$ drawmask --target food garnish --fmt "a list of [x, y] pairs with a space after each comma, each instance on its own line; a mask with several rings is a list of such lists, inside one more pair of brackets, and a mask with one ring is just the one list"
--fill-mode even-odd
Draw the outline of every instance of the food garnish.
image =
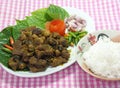
[[65, 36], [66, 38], [69, 42], [69, 44], [73, 44], [72, 45], [74, 44], [77, 45], [78, 41], [87, 34], [87, 31], [77, 31], [75, 32], [70, 32]]
[[65, 33], [65, 29], [66, 27], [64, 21], [59, 19], [54, 19], [56, 20], [53, 20], [47, 24], [47, 28], [52, 32], [56, 32], [63, 36]]
[[68, 16], [65, 20], [66, 26], [66, 31], [67, 33], [70, 32], [82, 31], [86, 26], [87, 25], [85, 20], [79, 17], [80, 16], [73, 15], [69, 17]]

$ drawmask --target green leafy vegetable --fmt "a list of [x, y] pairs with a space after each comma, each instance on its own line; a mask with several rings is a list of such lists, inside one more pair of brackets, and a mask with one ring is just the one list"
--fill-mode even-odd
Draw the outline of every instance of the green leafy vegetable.
[[52, 5], [51, 4], [47, 10], [47, 13], [51, 18], [56, 19], [60, 19], [64, 20], [65, 18], [69, 16], [69, 15], [65, 10], [58, 6]]
[[6, 33], [5, 33], [0, 32], [0, 61], [3, 65], [8, 66], [8, 61], [11, 55], [11, 54], [8, 53], [3, 51], [3, 44], [5, 44], [9, 42], [9, 37], [8, 39], [9, 34], [8, 36], [5, 34], [7, 34], [9, 30], [8, 31], [9, 27], [6, 31]]
[[28, 22], [27, 24], [27, 20], [16, 20], [17, 25], [13, 26], [12, 31], [12, 35], [15, 41], [16, 40], [17, 40], [20, 34], [20, 31], [25, 28], [29, 27]]

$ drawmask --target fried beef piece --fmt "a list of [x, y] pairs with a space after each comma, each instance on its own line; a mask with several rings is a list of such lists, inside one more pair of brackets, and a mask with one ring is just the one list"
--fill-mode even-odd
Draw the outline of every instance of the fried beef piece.
[[21, 70], [27, 67], [28, 66], [24, 63], [23, 62], [19, 63], [18, 69], [19, 68]]
[[50, 36], [47, 40], [47, 43], [51, 45], [51, 46], [55, 46], [59, 44], [58, 43], [57, 40], [51, 37]]
[[63, 37], [61, 37], [59, 41], [60, 44], [64, 47], [68, 47], [69, 45], [67, 40]]
[[55, 50], [55, 56], [57, 56], [57, 57], [61, 55], [61, 52], [59, 50]]
[[32, 30], [32, 34], [34, 34], [38, 35], [42, 33], [42, 30], [38, 29], [40, 28], [36, 28]]
[[43, 44], [45, 45], [40, 45], [36, 47], [36, 51], [37, 50], [43, 51], [48, 50], [53, 48], [48, 44]]
[[50, 65], [50, 66], [55, 67], [59, 65], [61, 65], [66, 62], [68, 61], [64, 58], [60, 57], [53, 57], [55, 58], [51, 58], [50, 62], [51, 60]]
[[22, 53], [21, 49], [22, 45], [21, 41], [17, 40], [13, 45], [13, 49], [12, 54], [15, 55], [21, 55]]
[[50, 31], [48, 30], [44, 30], [42, 34], [44, 35], [42, 36], [49, 37], [50, 35]]
[[34, 57], [33, 57], [29, 60], [30, 64], [29, 62], [30, 66], [29, 64], [30, 68], [29, 66], [30, 70], [30, 71], [34, 72], [43, 71], [47, 68], [48, 64], [47, 66], [47, 61], [45, 60], [40, 59], [38, 60]]
[[61, 45], [58, 45], [57, 48], [60, 52], [61, 51], [65, 48]]
[[29, 64], [35, 65], [37, 62], [37, 58], [33, 57], [32, 56], [29, 60]]
[[8, 63], [10, 68], [14, 70], [22, 70], [26, 68], [28, 68], [31, 72], [35, 72], [47, 70], [45, 69], [50, 66], [54, 67], [65, 63], [67, 62], [70, 55], [68, 51], [67, 52], [68, 43], [66, 39], [62, 36], [57, 33], [50, 33], [50, 31], [48, 30], [41, 30], [37, 28], [33, 27], [30, 27], [26, 29], [21, 31], [21, 34], [19, 38], [15, 42], [13, 45], [12, 57], [9, 61]]
[[39, 68], [35, 66], [30, 66], [29, 68], [31, 72], [40, 72], [46, 70], [46, 68], [41, 67]]
[[55, 32], [51, 34], [51, 38], [52, 37], [55, 39], [59, 39], [61, 36], [60, 37], [59, 33]]
[[21, 61], [27, 63], [29, 62], [30, 57], [24, 55], [24, 56], [21, 57]]
[[67, 51], [69, 50], [63, 50], [61, 54], [62, 57], [68, 60], [68, 59], [70, 56], [69, 52]]
[[54, 50], [50, 49], [52, 50], [39, 51], [39, 50], [34, 51], [36, 52], [36, 57], [40, 59], [45, 59], [46, 58], [47, 59], [49, 57], [53, 57], [54, 55]]
[[19, 65], [19, 60], [14, 58], [10, 58], [8, 62], [9, 67], [14, 70], [17, 70]]

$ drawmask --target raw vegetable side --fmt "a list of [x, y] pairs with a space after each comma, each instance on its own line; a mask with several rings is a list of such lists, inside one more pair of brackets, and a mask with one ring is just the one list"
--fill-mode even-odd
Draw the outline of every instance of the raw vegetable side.
[[70, 32], [65, 36], [67, 40], [68, 40], [70, 45], [75, 45], [73, 44], [77, 45], [77, 44], [81, 38], [85, 36], [87, 33], [87, 31], [78, 31], [74, 32]]
[[61, 35], [64, 36], [65, 32], [65, 26], [66, 28], [64, 21], [59, 19], [55, 19], [55, 20], [50, 21], [52, 22], [47, 22], [46, 29], [50, 30], [52, 32], [57, 32]]
[[71, 16], [65, 19], [66, 29], [65, 33], [66, 32], [65, 36], [67, 40], [68, 40], [70, 45], [77, 45], [78, 41], [87, 34], [87, 31], [85, 29], [86, 25], [87, 25], [85, 20], [75, 15]]

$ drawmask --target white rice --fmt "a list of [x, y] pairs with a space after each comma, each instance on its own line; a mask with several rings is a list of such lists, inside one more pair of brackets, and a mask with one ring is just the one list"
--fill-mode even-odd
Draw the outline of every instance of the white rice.
[[83, 58], [85, 59], [85, 63], [94, 73], [105, 77], [112, 78], [120, 78], [120, 43], [114, 42], [113, 42], [109, 39], [107, 38], [103, 40], [100, 40], [95, 44], [91, 47], [90, 48], [88, 51], [83, 54]]

